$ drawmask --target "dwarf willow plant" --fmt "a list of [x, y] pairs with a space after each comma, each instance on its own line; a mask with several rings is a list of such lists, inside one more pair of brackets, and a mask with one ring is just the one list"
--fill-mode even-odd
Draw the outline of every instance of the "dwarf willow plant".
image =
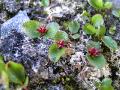
[[48, 54], [50, 55], [48, 55], [51, 61], [56, 62], [62, 57], [60, 56], [64, 56], [66, 51], [65, 43], [69, 40], [68, 35], [66, 32], [62, 31], [60, 31], [60, 27], [58, 23], [54, 22], [51, 22], [46, 25], [42, 25], [40, 22], [33, 20], [31, 20], [29, 21], [25, 23], [24, 22], [23, 28], [24, 26], [24, 32], [31, 38], [37, 38], [42, 37], [51, 39], [55, 42], [49, 47], [49, 52]]
[[86, 55], [87, 59], [90, 63], [92, 65], [99, 69], [105, 66], [107, 62], [106, 61], [106, 60], [102, 54], [101, 45], [100, 47], [100, 42], [98, 42], [90, 41], [89, 43], [88, 41], [87, 48], [87, 54]]
[[13, 83], [16, 84], [17, 88], [19, 88], [21, 90], [26, 88], [28, 84], [28, 76], [27, 78], [26, 73], [24, 67], [20, 64], [16, 63], [12, 61], [9, 61], [9, 62], [5, 64], [3, 61], [4, 58], [1, 56], [0, 57], [0, 73], [1, 79], [4, 81], [2, 83], [4, 84], [6, 89], [4, 90], [9, 90], [9, 83]]
[[[112, 53], [113, 51], [117, 50], [117, 46], [118, 48], [116, 41], [114, 40], [109, 36], [105, 36], [106, 30], [104, 23], [104, 20], [102, 15], [101, 14], [97, 14], [95, 15], [91, 17], [93, 18], [90, 18], [90, 22], [85, 24], [83, 27], [83, 29], [85, 33], [98, 38], [99, 44], [98, 46], [98, 42], [92, 42], [92, 44], [91, 43], [91, 42], [87, 44], [91, 44], [91, 45], [88, 46], [93, 46], [87, 49], [89, 49], [93, 47], [95, 48], [95, 49], [92, 50], [94, 51], [90, 51], [94, 54], [96, 54], [98, 49], [99, 51], [100, 49], [100, 44], [101, 42], [111, 50]], [[88, 60], [90, 63], [98, 68], [101, 68], [105, 65], [106, 61], [103, 55], [102, 54], [96, 55], [98, 56], [92, 55], [91, 55], [89, 51], [86, 56]], [[97, 48], [96, 46], [97, 44]], [[99, 45], [99, 49], [98, 47]]]
[[[31, 38], [37, 38], [42, 37], [51, 39], [55, 42], [49, 47], [49, 51], [48, 55], [51, 61], [56, 62], [63, 56], [65, 56], [65, 52], [68, 52], [65, 50], [68, 50], [67, 43], [69, 41], [68, 34], [64, 31], [60, 31], [60, 27], [58, 23], [54, 22], [51, 22], [46, 25], [42, 25], [40, 22], [33, 20], [31, 20], [23, 24], [24, 28], [24, 32]], [[94, 66], [98, 68], [102, 68], [106, 63], [106, 61], [100, 50], [101, 50], [100, 42], [101, 44], [101, 42], [108, 47], [111, 51], [115, 51], [117, 48], [117, 43], [109, 36], [105, 36], [106, 30], [104, 23], [104, 20], [102, 15], [100, 14], [96, 14], [91, 18], [90, 22], [85, 24], [83, 27], [83, 29], [86, 33], [87, 34], [97, 37], [99, 41], [97, 42], [89, 42], [93, 45], [88, 45], [93, 47], [87, 48], [88, 52], [86, 56], [89, 62]], [[73, 35], [75, 39], [80, 37], [80, 36], [76, 34], [79, 32], [80, 25], [79, 24], [77, 21], [72, 21], [67, 24], [68, 29], [72, 35]], [[97, 44], [100, 47], [96, 47]]]
[[[115, 51], [117, 48], [117, 44], [115, 40], [114, 40], [109, 36], [105, 36], [106, 30], [104, 23], [104, 20], [102, 16], [103, 15], [97, 14], [95, 15], [91, 18], [91, 23], [84, 24], [86, 25], [82, 27], [84, 28], [83, 29], [86, 33], [87, 34], [92, 35], [98, 37], [98, 39], [104, 43], [108, 48], [110, 48], [111, 51]], [[111, 44], [112, 43], [114, 44]]]
[[[105, 67], [106, 61], [104, 57], [101, 53], [102, 49], [101, 51], [101, 47], [100, 45], [103, 44], [108, 47], [111, 51], [112, 52], [118, 49], [116, 48], [118, 47], [116, 41], [114, 40], [109, 36], [105, 36], [106, 32], [106, 28], [104, 22], [103, 16], [100, 14], [95, 14], [95, 15], [91, 17], [89, 16], [89, 18], [88, 23], [86, 23], [83, 27], [83, 29], [85, 33], [90, 35], [94, 38], [95, 36], [95, 39], [93, 39], [98, 41], [96, 43], [96, 41], [94, 42], [93, 40], [92, 45], [91, 43], [92, 42], [88, 42], [88, 45], [91, 44], [91, 46], [93, 46], [88, 48], [87, 46], [87, 51], [88, 51], [86, 56], [89, 62], [94, 66], [98, 68], [102, 68], [104, 65]], [[98, 0], [88, 0], [88, 3], [93, 7], [98, 10], [109, 9], [112, 7], [112, 3], [110, 1]], [[114, 33], [115, 29], [114, 27], [111, 27], [109, 31], [112, 35]], [[114, 13], [115, 16], [115, 13], [118, 18], [119, 16], [119, 14], [115, 12]], [[85, 14], [84, 16], [88, 16], [88, 15]], [[99, 45], [98, 44], [99, 42]], [[97, 48], [96, 46], [97, 45]], [[99, 46], [99, 49], [98, 47]]]

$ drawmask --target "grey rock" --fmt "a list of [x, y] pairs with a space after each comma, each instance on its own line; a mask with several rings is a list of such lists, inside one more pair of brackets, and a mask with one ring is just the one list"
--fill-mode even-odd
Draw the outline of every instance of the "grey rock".
[[29, 20], [30, 20], [28, 16], [27, 15], [26, 11], [19, 11], [19, 13], [15, 16], [7, 21], [1, 25], [1, 32], [0, 30], [1, 34], [1, 38], [3, 38], [9, 35], [12, 30], [14, 29], [18, 31], [19, 32], [21, 32], [23, 28], [22, 26], [24, 22], [28, 21]]

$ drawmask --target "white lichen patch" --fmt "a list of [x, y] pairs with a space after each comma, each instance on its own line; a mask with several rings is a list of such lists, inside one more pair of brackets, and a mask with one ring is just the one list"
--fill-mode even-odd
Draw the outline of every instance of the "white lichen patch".
[[118, 68], [119, 69], [117, 73], [116, 71], [116, 75], [118, 75], [120, 79], [120, 46], [117, 51], [116, 49], [116, 52], [112, 53], [111, 60], [112, 64]]

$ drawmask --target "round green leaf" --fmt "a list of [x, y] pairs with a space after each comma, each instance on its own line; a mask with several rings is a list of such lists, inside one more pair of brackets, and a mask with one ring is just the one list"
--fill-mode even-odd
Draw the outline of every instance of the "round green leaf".
[[62, 31], [58, 31], [55, 36], [54, 39], [57, 40], [62, 40], [67, 41], [68, 39], [68, 34], [66, 32]]
[[102, 84], [107, 85], [111, 85], [112, 84], [112, 80], [109, 78], [105, 78], [102, 80]]
[[59, 28], [59, 24], [55, 22], [52, 22], [48, 24], [47, 27], [48, 32], [45, 34], [45, 37], [49, 38], [54, 39], [55, 36], [60, 27]]
[[103, 18], [101, 14], [97, 14], [92, 17], [92, 22], [95, 27], [99, 27], [103, 25], [104, 23], [104, 22]]
[[100, 87], [100, 90], [114, 90], [113, 86], [108, 86], [104, 85]]
[[77, 39], [80, 38], [80, 34], [75, 34], [71, 36], [73, 39]]
[[49, 49], [49, 57], [51, 61], [56, 62], [65, 54], [65, 48], [58, 48], [57, 44], [52, 44]]
[[20, 64], [10, 61], [6, 64], [6, 71], [8, 75], [10, 81], [15, 83], [18, 84], [23, 85], [25, 81], [25, 72], [24, 67]]
[[97, 9], [102, 9], [103, 7], [103, 2], [104, 4], [103, 0], [88, 0], [88, 3], [93, 7]]
[[80, 25], [77, 21], [71, 21], [68, 26], [70, 32], [73, 33], [77, 33], [79, 31]]
[[95, 34], [96, 32], [95, 26], [94, 28], [91, 24], [88, 23], [83, 27], [83, 31], [84, 30], [86, 34]]
[[42, 1], [42, 5], [46, 7], [49, 6], [49, 0], [42, 0], [41, 3]]
[[104, 7], [105, 9], [109, 9], [112, 8], [112, 2], [105, 2]]
[[110, 84], [112, 84], [112, 80], [109, 78], [105, 78], [104, 80], [103, 78], [101, 85], [100, 90], [114, 90], [113, 86]]
[[90, 63], [92, 65], [99, 69], [105, 66], [106, 62], [106, 60], [103, 55], [98, 56], [94, 57], [89, 56], [91, 55], [86, 55], [87, 59]]
[[109, 48], [110, 48], [110, 50], [114, 51], [115, 49], [116, 51], [118, 47], [116, 41], [114, 40], [109, 36], [104, 36], [102, 39], [103, 43]]
[[36, 38], [40, 37], [40, 33], [36, 30], [39, 28], [40, 24], [39, 22], [34, 20], [29, 20], [31, 21], [26, 22], [23, 24], [24, 30], [25, 33], [31, 38]]

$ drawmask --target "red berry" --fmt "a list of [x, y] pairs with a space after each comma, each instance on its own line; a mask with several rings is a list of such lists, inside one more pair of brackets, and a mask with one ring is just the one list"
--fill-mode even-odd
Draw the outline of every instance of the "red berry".
[[95, 56], [93, 57], [100, 55], [100, 50], [96, 49], [98, 48], [93, 47], [91, 48], [90, 49], [89, 47], [88, 52], [90, 56]]
[[42, 34], [44, 34], [48, 31], [47, 30], [45, 26], [41, 26], [37, 31]]
[[57, 42], [58, 48], [63, 48], [65, 45], [64, 41], [62, 40], [58, 41]]

